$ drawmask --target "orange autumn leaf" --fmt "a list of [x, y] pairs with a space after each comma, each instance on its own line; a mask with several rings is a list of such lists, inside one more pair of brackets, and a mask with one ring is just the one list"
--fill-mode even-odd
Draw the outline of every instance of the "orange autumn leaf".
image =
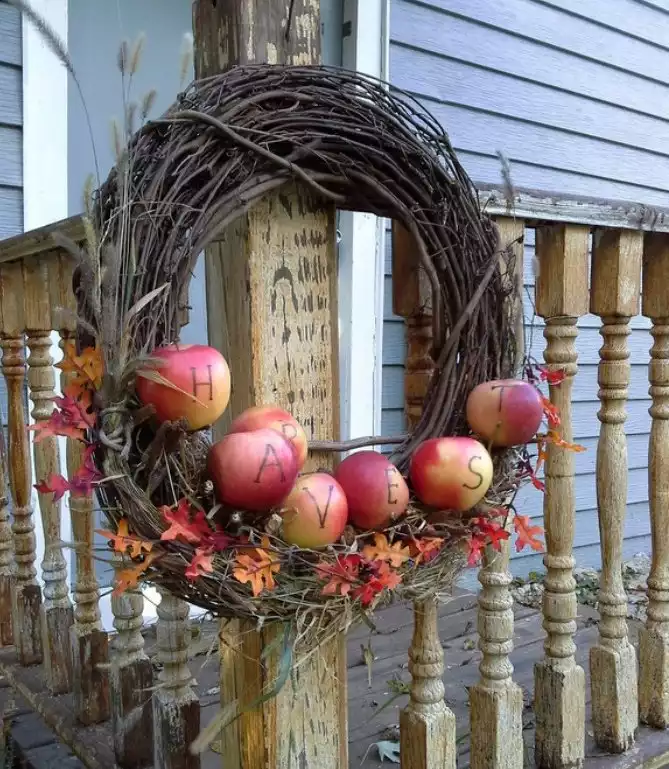
[[107, 530], [96, 530], [96, 533], [111, 541], [114, 550], [120, 553], [124, 553], [130, 550], [130, 554], [133, 559], [141, 556], [143, 552], [149, 553], [153, 547], [153, 543], [141, 539], [129, 534], [128, 522], [124, 517], [119, 521], [117, 534]]
[[514, 520], [514, 526], [517, 537], [516, 542], [516, 551], [519, 552], [527, 546], [538, 552], [543, 551], [544, 547], [544, 543], [536, 537], [543, 535], [543, 529], [539, 526], [532, 526], [529, 516], [515, 515]]
[[550, 442], [554, 445], [561, 448], [578, 453], [585, 451], [585, 447], [581, 445], [568, 442], [561, 437], [556, 431], [552, 430], [548, 432], [546, 440]]
[[233, 571], [233, 575], [240, 583], [250, 583], [254, 596], [258, 596], [264, 589], [273, 590], [275, 586], [274, 574], [280, 571], [279, 556], [267, 549], [270, 545], [268, 537], [263, 537], [260, 548], [253, 548], [247, 553], [238, 553], [236, 559], [237, 567]]
[[142, 562], [134, 566], [119, 570], [116, 575], [112, 595], [118, 596], [130, 589], [137, 588], [140, 579], [152, 562], [159, 556], [152, 552], [147, 555]]
[[561, 422], [559, 408], [543, 395], [541, 398], [544, 414], [548, 422], [549, 428], [553, 429], [560, 426]]
[[363, 556], [371, 561], [378, 561], [387, 562], [396, 569], [411, 558], [409, 548], [405, 547], [400, 540], [391, 545], [385, 535], [377, 532], [374, 536], [374, 545], [366, 545], [363, 549]]
[[101, 388], [104, 367], [101, 349], [97, 346], [86, 348], [80, 355], [76, 355], [76, 347], [74, 342], [70, 341], [65, 344], [64, 359], [57, 365], [63, 372], [72, 374], [71, 384], [73, 389], [82, 388], [91, 383], [96, 390]]

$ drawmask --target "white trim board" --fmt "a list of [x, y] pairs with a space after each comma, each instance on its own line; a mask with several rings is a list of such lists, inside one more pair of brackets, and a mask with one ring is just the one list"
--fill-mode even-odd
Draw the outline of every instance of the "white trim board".
[[[68, 73], [32, 24], [23, 17], [22, 22], [23, 150], [23, 230], [28, 231], [68, 217], [67, 104]], [[66, 44], [68, 34], [68, 0], [32, 0], [32, 6]], [[44, 554], [44, 533], [36, 494], [33, 489], [32, 496], [36, 542], [37, 576], [41, 582], [41, 560]], [[61, 533], [64, 542], [72, 541], [68, 500], [62, 500]], [[53, 333], [51, 354], [55, 361], [61, 358], [58, 333]], [[65, 454], [65, 442], [60, 440], [61, 473], [66, 473]], [[34, 459], [31, 451], [32, 477], [36, 483]], [[59, 381], [55, 388], [59, 393]]]
[[[340, 215], [339, 276], [341, 431], [344, 439], [380, 434], [381, 425], [381, 398], [384, 256], [385, 229], [383, 220], [366, 213], [342, 211]], [[350, 70], [355, 70], [383, 80], [387, 79], [389, 50], [388, 33], [389, 0], [344, 0], [344, 26], [342, 34], [342, 66]]]

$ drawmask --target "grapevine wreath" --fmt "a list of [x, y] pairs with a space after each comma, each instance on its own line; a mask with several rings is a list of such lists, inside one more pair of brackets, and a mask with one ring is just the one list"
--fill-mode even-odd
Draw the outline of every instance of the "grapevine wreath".
[[[467, 559], [476, 564], [486, 544], [498, 549], [514, 520], [518, 544], [542, 549], [528, 518], [514, 514], [513, 495], [524, 482], [542, 483], [535, 474], [547, 441], [559, 444], [559, 415], [531, 380], [540, 378], [558, 386], [561, 373], [525, 364], [524, 379], [512, 380], [516, 348], [510, 294], [514, 290], [512, 251], [501, 249], [495, 224], [480, 210], [476, 193], [438, 122], [415, 101], [359, 74], [322, 67], [245, 66], [192, 84], [162, 117], [147, 122], [132, 136], [85, 218], [86, 243], [83, 247], [61, 240], [78, 258], [73, 285], [78, 301], [78, 336], [60, 364], [70, 381], [50, 420], [35, 427], [41, 433], [66, 435], [83, 441], [83, 466], [70, 480], [54, 475], [37, 485], [41, 492], [85, 494], [95, 490], [110, 527], [102, 533], [123, 562], [116, 572], [117, 593], [147, 581], [221, 617], [287, 623], [295, 646], [308, 650], [388, 600], [422, 599], [448, 590]], [[408, 437], [375, 439], [370, 445], [395, 444], [391, 461], [370, 451], [351, 454], [334, 473], [299, 474], [307, 449], [302, 428], [288, 413], [267, 404], [238, 416], [229, 434], [212, 448], [209, 427], [226, 407], [235, 365], [210, 348], [179, 346], [179, 333], [187, 307], [188, 285], [199, 252], [264, 196], [295, 180], [338, 207], [398, 220], [413, 236], [419, 260], [431, 287], [435, 368], [421, 420]], [[202, 396], [200, 364], [217, 393]], [[547, 430], [538, 434], [541, 418], [548, 418]]]

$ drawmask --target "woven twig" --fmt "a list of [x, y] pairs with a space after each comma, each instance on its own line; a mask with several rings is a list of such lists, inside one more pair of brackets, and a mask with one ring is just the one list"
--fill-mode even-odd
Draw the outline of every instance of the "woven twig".
[[[400, 221], [415, 239], [418, 260], [431, 285], [435, 370], [420, 423], [396, 450], [395, 461], [405, 471], [413, 449], [428, 436], [467, 434], [464, 405], [473, 387], [485, 380], [511, 375], [516, 346], [505, 303], [513, 287], [508, 253], [501, 254], [495, 225], [480, 211], [477, 195], [438, 122], [413, 98], [388, 91], [381, 83], [355, 73], [323, 67], [246, 66], [192, 84], [161, 118], [149, 122], [133, 137], [126, 154], [97, 193], [95, 212], [101, 243], [99, 269], [79, 268], [74, 281], [82, 315], [81, 340], [94, 328], [103, 345], [107, 367], [105, 406], [113, 406], [114, 423], [104, 427], [107, 434], [122, 435], [123, 409], [128, 403], [128, 368], [157, 345], [178, 339], [189, 283], [198, 254], [265, 195], [295, 180], [340, 209], [364, 211]], [[138, 534], [156, 540], [164, 527], [155, 506], [172, 499], [175, 489], [196, 499], [203, 493], [202, 457], [184, 436], [181, 449], [165, 458], [161, 485], [149, 498], [136, 467], [151, 454], [152, 439], [145, 426], [132, 431], [133, 447], [125, 458], [107, 444], [98, 457], [109, 475], [123, 477], [103, 486], [108, 510], [123, 510]], [[291, 600], [297, 607], [315, 600], [301, 582], [281, 607], [255, 601], [223, 570], [201, 590], [183, 578], [183, 568], [193, 549], [178, 544], [156, 567], [155, 577], [178, 595], [227, 615], [283, 619]], [[130, 337], [124, 319], [105, 302], [104, 281], [115, 288], [116, 304], [128, 309], [168, 283], [168, 290], [137, 313]], [[435, 564], [431, 590], [449, 581], [461, 555], [453, 553], [449, 566]], [[100, 307], [94, 302], [96, 279], [102, 285]]]

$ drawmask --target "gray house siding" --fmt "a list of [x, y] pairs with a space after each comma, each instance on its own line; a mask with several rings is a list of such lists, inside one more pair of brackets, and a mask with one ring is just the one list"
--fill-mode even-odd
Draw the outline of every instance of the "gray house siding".
[[[416, 95], [444, 126], [473, 181], [480, 186], [501, 185], [498, 149], [509, 159], [514, 185], [569, 196], [589, 196], [669, 207], [669, 4], [628, 0], [519, 0], [491, 3], [485, 0], [390, 0], [390, 78], [393, 85]], [[574, 386], [574, 421], [576, 436], [589, 450], [576, 456], [577, 486], [576, 558], [580, 566], [599, 564], [599, 539], [596, 510], [595, 465], [598, 431], [597, 371], [600, 321], [589, 315], [579, 322], [579, 373]], [[647, 444], [649, 431], [647, 365], [651, 341], [646, 318], [636, 317], [629, 340], [632, 368], [627, 426], [630, 467], [625, 555], [648, 548]], [[403, 428], [402, 387], [405, 346], [402, 320], [393, 316], [390, 298], [390, 260], [386, 265], [387, 296], [384, 321], [383, 417], [384, 433], [395, 433]], [[532, 355], [542, 361], [543, 342], [542, 325], [532, 314], [534, 232], [527, 231], [525, 264], [526, 320]], [[529, 487], [518, 499], [520, 512], [539, 518], [543, 507], [540, 493]], [[540, 565], [537, 557], [520, 554], [515, 561], [514, 569], [521, 574]]]
[[20, 15], [14, 7], [0, 0], [0, 239], [21, 233], [23, 220], [22, 173], [22, 77], [21, 22]]

